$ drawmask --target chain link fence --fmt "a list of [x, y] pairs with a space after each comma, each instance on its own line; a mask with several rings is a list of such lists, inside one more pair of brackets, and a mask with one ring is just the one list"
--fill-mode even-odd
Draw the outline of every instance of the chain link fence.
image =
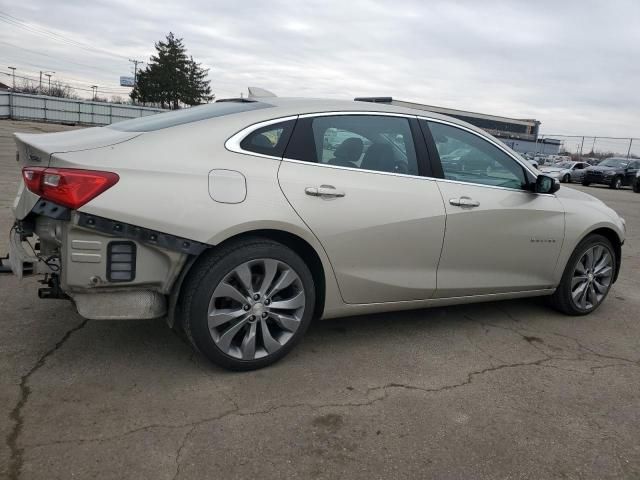
[[550, 134], [541, 134], [537, 143], [541, 146], [537, 150], [542, 153], [542, 145], [544, 145], [544, 139], [550, 140], [552, 139], [560, 141], [559, 150], [560, 155], [568, 155], [577, 160], [591, 160], [595, 161], [610, 157], [636, 158], [640, 158], [640, 138], [626, 137], [591, 136], [573, 135]]

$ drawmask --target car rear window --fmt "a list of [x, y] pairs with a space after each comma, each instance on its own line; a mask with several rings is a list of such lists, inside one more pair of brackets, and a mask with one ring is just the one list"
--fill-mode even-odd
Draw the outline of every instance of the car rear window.
[[243, 101], [234, 102], [228, 101], [220, 102], [161, 113], [119, 122], [108, 126], [110, 128], [121, 131], [130, 132], [146, 132], [153, 131], [202, 120], [271, 107], [273, 106], [266, 103], [255, 101]]

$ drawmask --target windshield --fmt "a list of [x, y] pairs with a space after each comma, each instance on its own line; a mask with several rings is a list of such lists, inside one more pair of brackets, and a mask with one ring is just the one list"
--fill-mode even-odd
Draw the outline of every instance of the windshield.
[[556, 168], [564, 169], [568, 169], [572, 168], [573, 164], [570, 162], [563, 162], [553, 165]]
[[620, 158], [608, 158], [598, 164], [600, 166], [614, 167], [621, 168], [626, 168], [629, 162], [628, 160]]

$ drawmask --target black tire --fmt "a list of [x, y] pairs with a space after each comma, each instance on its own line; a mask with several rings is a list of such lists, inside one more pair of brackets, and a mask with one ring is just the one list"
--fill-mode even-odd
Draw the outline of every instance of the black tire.
[[[182, 289], [181, 306], [182, 326], [187, 337], [195, 348], [214, 363], [229, 370], [244, 371], [263, 368], [279, 360], [292, 350], [304, 335], [313, 317], [315, 302], [315, 285], [313, 277], [308, 267], [298, 254], [286, 246], [266, 238], [254, 237], [241, 240], [213, 250], [203, 255], [194, 266], [188, 276]], [[303, 314], [298, 327], [290, 338], [278, 350], [261, 358], [253, 359], [240, 359], [227, 354], [216, 345], [209, 328], [208, 319], [209, 305], [215, 289], [230, 272], [243, 263], [260, 259], [276, 260], [284, 263], [295, 271], [301, 282], [305, 297]]]
[[[613, 275], [617, 268], [617, 259], [611, 242], [604, 236], [597, 234], [592, 234], [581, 241], [575, 249], [566, 266], [560, 283], [555, 292], [550, 298], [551, 305], [556, 309], [568, 315], [576, 316], [589, 314], [598, 308], [605, 300], [610, 290], [613, 283]], [[598, 304], [586, 309], [581, 308], [575, 302], [572, 296], [572, 284], [573, 276], [577, 263], [582, 257], [586, 251], [597, 245], [602, 246], [608, 250], [613, 262], [611, 281], [605, 294]]]
[[623, 184], [622, 178], [618, 176], [616, 176], [611, 182], [609, 186], [612, 189], [617, 189], [615, 190], [621, 189], [621, 188]]
[[589, 186], [591, 182], [586, 181], [582, 181], [582, 185], [585, 186]]
[[571, 179], [570, 174], [565, 174], [562, 179], [562, 182], [565, 183], [570, 183]]
[[638, 179], [634, 182], [633, 187], [633, 191], [636, 193], [640, 193], [640, 179]]

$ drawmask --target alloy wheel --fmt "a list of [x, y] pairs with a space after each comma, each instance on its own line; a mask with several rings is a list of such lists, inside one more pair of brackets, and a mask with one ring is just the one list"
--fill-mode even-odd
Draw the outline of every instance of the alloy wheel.
[[613, 274], [613, 257], [609, 249], [602, 245], [594, 245], [587, 249], [577, 263], [572, 277], [571, 288], [571, 293], [573, 301], [577, 307], [583, 310], [589, 310], [597, 307], [606, 295], [611, 285]]
[[262, 358], [274, 353], [288, 342], [301, 324], [304, 312], [306, 300], [302, 282], [298, 274], [286, 263], [275, 259], [263, 258], [242, 263], [229, 272], [215, 288], [209, 303], [208, 314], [208, 324], [210, 333], [215, 344], [222, 352], [237, 359], [250, 360]]

